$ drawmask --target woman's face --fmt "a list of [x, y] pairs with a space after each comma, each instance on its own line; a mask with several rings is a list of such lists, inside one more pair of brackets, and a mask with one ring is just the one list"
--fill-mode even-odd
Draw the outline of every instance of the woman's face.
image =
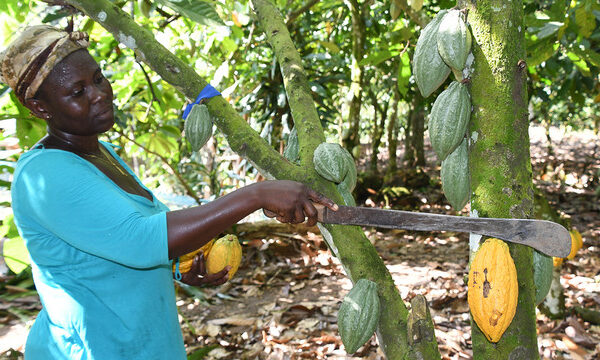
[[42, 112], [41, 117], [47, 121], [48, 126], [70, 134], [87, 136], [102, 133], [110, 129], [114, 125], [113, 101], [113, 94], [111, 85], [103, 75], [98, 65], [86, 50], [78, 50], [69, 55], [55, 66], [40, 88], [37, 97], [39, 102], [38, 111], [34, 111], [38, 116], [40, 108]]

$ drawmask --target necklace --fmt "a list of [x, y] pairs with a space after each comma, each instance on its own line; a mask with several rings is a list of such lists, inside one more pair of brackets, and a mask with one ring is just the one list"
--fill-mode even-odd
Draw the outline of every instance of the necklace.
[[80, 153], [86, 157], [93, 158], [100, 160], [102, 162], [108, 162], [113, 168], [118, 170], [121, 175], [126, 176], [128, 175], [125, 171], [120, 164], [115, 163], [116, 159], [106, 150], [102, 144], [99, 144], [101, 153], [105, 156], [100, 156], [95, 154], [89, 153]]

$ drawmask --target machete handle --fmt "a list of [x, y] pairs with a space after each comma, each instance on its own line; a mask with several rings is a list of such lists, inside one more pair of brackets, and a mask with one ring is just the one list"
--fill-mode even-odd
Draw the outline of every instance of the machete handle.
[[315, 203], [313, 203], [313, 206], [316, 208], [317, 212], [317, 216], [318, 222], [323, 222], [326, 213], [328, 209], [327, 207], [321, 204]]

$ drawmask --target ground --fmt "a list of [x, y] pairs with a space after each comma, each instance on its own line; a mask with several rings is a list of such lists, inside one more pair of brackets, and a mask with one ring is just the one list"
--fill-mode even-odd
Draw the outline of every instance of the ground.
[[[243, 242], [244, 257], [242, 265], [233, 279], [222, 287], [197, 289], [178, 287], [178, 303], [183, 331], [188, 353], [210, 351], [205, 359], [383, 359], [375, 336], [352, 356], [347, 355], [337, 333], [336, 316], [341, 300], [351, 286], [337, 260], [331, 256], [322, 240], [317, 228], [278, 226], [270, 223], [240, 225], [236, 230]], [[548, 156], [546, 139], [541, 128], [532, 132], [532, 158], [535, 181], [549, 200], [583, 235], [584, 245], [575, 259], [566, 262], [561, 269], [561, 283], [565, 290], [567, 309], [577, 306], [598, 310], [600, 306], [600, 207], [595, 190], [599, 185], [600, 157], [600, 142], [597, 135], [590, 133], [565, 133], [557, 129], [553, 130], [554, 155]], [[364, 229], [388, 267], [405, 303], [419, 293], [427, 298], [435, 326], [439, 347], [444, 359], [468, 359], [472, 357], [465, 277], [468, 258], [468, 233], [426, 233]], [[538, 342], [543, 359], [600, 359], [600, 326], [591, 324], [570, 313], [562, 320], [551, 320], [539, 312], [538, 317]], [[4, 289], [0, 297], [0, 354], [11, 348], [21, 352], [27, 327], [39, 304], [35, 295], [10, 299], [7, 295], [20, 291], [14, 287]], [[441, 200], [436, 186], [429, 193], [415, 191], [412, 195], [420, 199], [419, 211], [454, 213]], [[439, 167], [431, 166], [424, 169], [434, 183], [439, 181]], [[431, 157], [427, 164], [435, 164], [435, 158]], [[467, 206], [460, 215], [469, 214]]]

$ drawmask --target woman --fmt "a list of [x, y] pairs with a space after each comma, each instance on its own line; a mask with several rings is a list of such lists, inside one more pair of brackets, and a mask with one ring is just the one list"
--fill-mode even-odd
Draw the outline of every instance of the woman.
[[[256, 210], [262, 209], [282, 222], [316, 224], [315, 202], [336, 210], [336, 205], [330, 200], [299, 183], [288, 181], [268, 181], [247, 186], [203, 206], [169, 212], [140, 181], [114, 151], [111, 145], [98, 140], [98, 136], [114, 125], [112, 88], [87, 50], [87, 36], [79, 32], [67, 33], [45, 25], [27, 28], [0, 57], [0, 79], [13, 89], [22, 103], [47, 123], [48, 135], [20, 158], [15, 172], [12, 190], [15, 221], [30, 253], [34, 278], [43, 306], [28, 336], [25, 353], [27, 359], [185, 359], [186, 355], [177, 316], [170, 260], [200, 247], [227, 228]], [[221, 284], [227, 280], [227, 268], [219, 273], [200, 277], [195, 273], [182, 279], [189, 284]], [[197, 259], [193, 270], [202, 273], [203, 263]]]

